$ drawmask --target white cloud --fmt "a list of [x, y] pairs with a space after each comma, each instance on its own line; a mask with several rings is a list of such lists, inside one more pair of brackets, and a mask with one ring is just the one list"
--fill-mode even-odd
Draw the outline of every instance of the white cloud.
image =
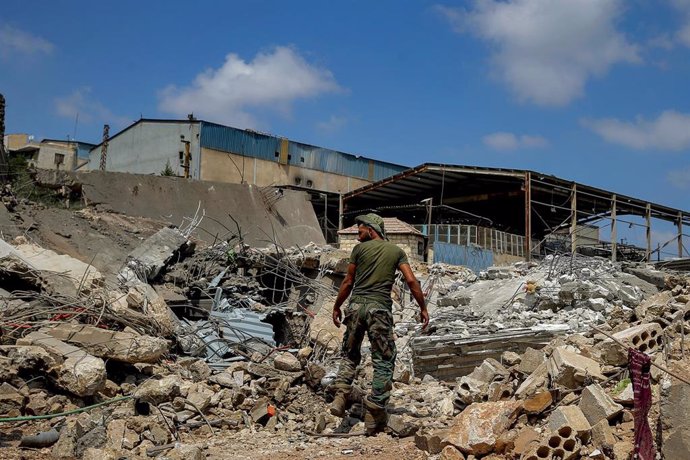
[[670, 0], [672, 6], [677, 10], [683, 21], [683, 23], [680, 28], [675, 34], [677, 41], [690, 48], [690, 0]]
[[447, 18], [458, 33], [470, 33], [490, 43], [493, 47], [491, 59], [494, 74], [506, 84], [520, 100], [546, 106], [563, 106], [583, 94], [586, 82], [592, 77], [604, 75], [612, 65], [623, 62], [635, 63], [640, 61], [637, 46], [629, 42], [622, 33], [616, 30], [615, 24], [623, 9], [623, 0], [511, 0], [507, 1], [485, 0], [474, 0], [473, 8], [467, 9], [438, 6], [437, 10]]
[[0, 58], [8, 58], [15, 55], [50, 54], [54, 49], [54, 45], [50, 42], [40, 37], [36, 36], [7, 24], [0, 25]]
[[596, 133], [608, 142], [621, 145], [640, 150], [648, 150], [652, 149], [678, 151], [690, 148], [690, 114], [685, 114], [670, 110], [662, 113], [654, 120], [649, 121], [639, 116], [632, 122], [627, 122], [612, 118], [593, 120], [586, 119], [582, 120], [582, 124]]
[[684, 169], [669, 171], [667, 174], [667, 180], [675, 187], [679, 189], [686, 190], [690, 189], [690, 167]]
[[131, 119], [123, 116], [117, 115], [107, 108], [99, 101], [91, 97], [91, 87], [83, 87], [74, 91], [68, 96], [59, 97], [55, 99], [55, 107], [57, 114], [63, 117], [73, 119], [79, 114], [79, 121], [87, 124], [94, 123], [106, 123], [112, 126], [124, 126], [131, 123]]
[[246, 62], [236, 54], [228, 54], [223, 65], [217, 69], [209, 69], [199, 74], [190, 86], [179, 88], [173, 85], [167, 87], [160, 93], [159, 110], [181, 116], [192, 112], [203, 118], [244, 127], [254, 127], [256, 123], [252, 111], [258, 109], [271, 109], [288, 114], [292, 103], [297, 99], [313, 97], [323, 93], [334, 92], [340, 89], [331, 72], [309, 63], [293, 49], [288, 47], [277, 47], [270, 51], [257, 54], [251, 62]]
[[339, 130], [343, 127], [348, 123], [348, 119], [346, 117], [334, 115], [331, 115], [328, 120], [318, 122], [316, 125], [318, 130], [328, 133], [332, 133]]
[[518, 135], [507, 132], [496, 132], [483, 137], [483, 143], [494, 150], [507, 151], [525, 148], [543, 148], [548, 146], [548, 141], [544, 138], [540, 136]]

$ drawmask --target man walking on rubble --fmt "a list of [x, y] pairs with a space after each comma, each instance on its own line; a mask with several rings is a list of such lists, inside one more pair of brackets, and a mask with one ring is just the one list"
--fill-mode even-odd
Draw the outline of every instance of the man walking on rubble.
[[[411, 269], [405, 251], [386, 240], [383, 218], [373, 213], [356, 217], [359, 244], [355, 246], [351, 254], [347, 274], [341, 285], [333, 310], [333, 322], [338, 327], [343, 323], [346, 327], [342, 345], [343, 356], [334, 385], [336, 395], [330, 407], [331, 414], [342, 417], [349, 406], [350, 395], [356, 369], [361, 360], [361, 345], [366, 332], [369, 338], [374, 371], [371, 394], [364, 398], [365, 414], [365, 426], [368, 436], [382, 431], [386, 425], [386, 405], [390, 397], [396, 356], [396, 348], [394, 338], [391, 291], [394, 283], [396, 270], [400, 270], [421, 311], [420, 318], [424, 329], [428, 326], [429, 319], [424, 297], [419, 283]], [[341, 307], [351, 293], [352, 296], [342, 315]]]

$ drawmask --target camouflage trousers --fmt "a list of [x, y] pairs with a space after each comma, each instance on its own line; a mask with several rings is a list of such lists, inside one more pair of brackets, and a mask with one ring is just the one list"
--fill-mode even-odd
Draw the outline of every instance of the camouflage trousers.
[[343, 323], [346, 327], [341, 350], [343, 356], [335, 384], [350, 386], [355, 378], [356, 369], [361, 360], [361, 345], [366, 332], [370, 341], [373, 367], [372, 393], [369, 397], [370, 401], [384, 408], [388, 401], [392, 387], [393, 375], [397, 353], [394, 338], [394, 327], [391, 307], [377, 302], [372, 302], [360, 298], [352, 301], [344, 310], [344, 316]]

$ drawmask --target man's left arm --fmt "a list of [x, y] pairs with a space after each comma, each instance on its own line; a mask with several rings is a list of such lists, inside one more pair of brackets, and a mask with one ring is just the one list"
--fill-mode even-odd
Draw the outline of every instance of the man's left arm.
[[421, 289], [421, 286], [408, 263], [402, 263], [398, 266], [401, 271], [408, 286], [420, 309], [420, 320], [422, 323], [422, 327], [424, 330], [428, 326], [429, 320], [429, 316], [424, 295]]

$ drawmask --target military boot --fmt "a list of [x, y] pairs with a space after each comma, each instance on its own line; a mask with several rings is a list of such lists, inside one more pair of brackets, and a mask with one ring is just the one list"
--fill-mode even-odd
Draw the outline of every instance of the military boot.
[[335, 416], [340, 417], [344, 417], [346, 411], [349, 407], [350, 403], [350, 398], [351, 388], [349, 385], [341, 384], [334, 385], [335, 391], [335, 396], [330, 406], [330, 413]]
[[387, 417], [386, 408], [375, 403], [369, 400], [369, 398], [364, 398], [363, 402], [365, 409], [364, 422], [367, 436], [372, 436], [383, 431], [387, 424]]

